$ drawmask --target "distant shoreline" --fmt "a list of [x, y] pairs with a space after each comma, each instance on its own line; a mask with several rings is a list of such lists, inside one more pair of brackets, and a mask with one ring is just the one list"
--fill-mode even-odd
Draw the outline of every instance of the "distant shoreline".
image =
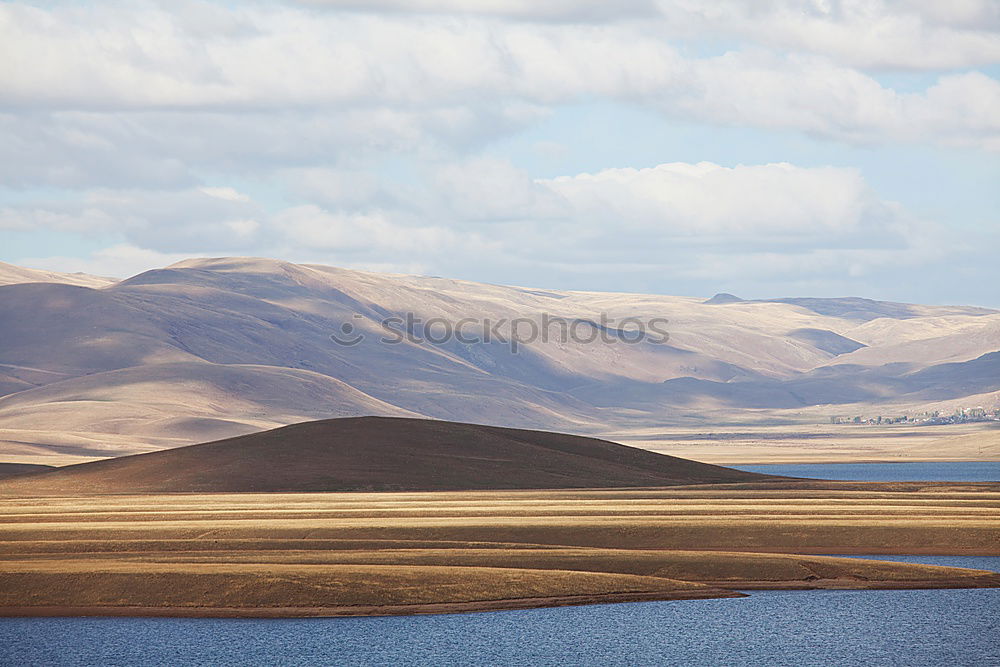
[[469, 613], [639, 602], [748, 598], [746, 591], [873, 590], [933, 590], [997, 588], [1000, 575], [984, 574], [981, 581], [961, 580], [861, 581], [854, 579], [833, 579], [809, 581], [733, 581], [703, 582], [708, 585], [730, 587], [705, 590], [637, 592], [556, 596], [457, 602], [391, 605], [355, 605], [324, 607], [271, 607], [249, 608], [223, 607], [81, 606], [28, 606], [0, 608], [0, 618], [79, 617], [198, 618], [268, 618], [272, 619], [406, 616]]
[[0, 617], [158, 617], [181, 618], [323, 618], [424, 615], [480, 612], [637, 602], [741, 598], [749, 596], [740, 592], [721, 589], [699, 590], [614, 593], [439, 603], [395, 605], [358, 605], [327, 607], [285, 607], [251, 608], [203, 607], [50, 606], [0, 607]]

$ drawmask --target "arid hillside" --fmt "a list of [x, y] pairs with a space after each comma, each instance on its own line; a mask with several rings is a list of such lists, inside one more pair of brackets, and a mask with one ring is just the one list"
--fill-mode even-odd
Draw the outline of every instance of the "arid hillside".
[[[71, 280], [5, 265], [0, 288], [0, 460], [59, 464], [185, 445], [309, 420], [352, 415], [410, 416], [607, 435], [660, 427], [752, 423], [825, 423], [833, 416], [1000, 405], [1000, 312], [982, 308], [889, 303], [857, 298], [747, 301], [731, 296], [713, 298], [543, 290], [415, 276], [373, 273], [252, 258], [193, 259], [117, 282], [68, 284]], [[462, 337], [440, 335], [463, 321]], [[647, 327], [643, 335], [633, 334], [637, 322]]]
[[0, 262], [0, 285], [37, 282], [67, 284], [96, 288], [106, 287], [116, 283], [117, 279], [83, 273], [64, 273], [28, 268]]

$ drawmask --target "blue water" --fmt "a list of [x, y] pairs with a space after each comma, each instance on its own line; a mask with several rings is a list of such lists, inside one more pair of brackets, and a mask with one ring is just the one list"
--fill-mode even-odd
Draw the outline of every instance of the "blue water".
[[[0, 619], [0, 665], [60, 667], [66, 665], [212, 665], [778, 665], [970, 665], [1000, 665], [1000, 589], [906, 591], [755, 591], [743, 599], [637, 603], [435, 616], [324, 619], [200, 619], [66, 618]], [[1000, 479], [995, 464], [865, 464], [745, 467], [771, 472], [828, 478], [880, 480], [911, 479]], [[1000, 571], [1000, 558], [965, 556], [877, 556], [872, 558]]]
[[879, 560], [966, 568], [1000, 572], [1000, 556], [957, 556], [935, 555], [841, 555], [827, 554], [831, 556], [850, 558], [865, 558]]
[[1000, 589], [914, 591], [822, 591], [756, 592], [744, 599], [639, 603], [438, 616], [288, 620], [264, 620], [97, 618], [0, 620], [0, 662], [14, 665], [512, 665], [1000, 665]]
[[778, 475], [824, 479], [869, 481], [1000, 481], [1000, 462], [947, 462], [917, 463], [854, 463], [832, 464], [767, 464], [730, 466], [741, 470]]

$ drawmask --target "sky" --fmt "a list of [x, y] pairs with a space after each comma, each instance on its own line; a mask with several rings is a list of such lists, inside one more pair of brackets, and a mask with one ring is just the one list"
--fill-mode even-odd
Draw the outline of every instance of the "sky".
[[0, 261], [53, 270], [125, 277], [194, 256], [264, 256], [299, 262], [550, 288], [704, 296], [726, 291], [749, 299], [791, 296], [859, 296], [902, 301], [1000, 306], [1000, 5], [996, 0], [617, 0], [328, 0], [216, 2], [189, 0], [108, 2], [0, 3]]

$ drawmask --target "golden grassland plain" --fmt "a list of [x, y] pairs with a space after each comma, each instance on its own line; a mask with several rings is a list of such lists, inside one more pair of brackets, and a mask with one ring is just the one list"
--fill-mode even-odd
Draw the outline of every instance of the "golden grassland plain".
[[324, 616], [446, 612], [624, 601], [737, 597], [749, 589], [998, 587], [1000, 575], [983, 571], [821, 556], [813, 554], [1000, 554], [1000, 484], [888, 483], [808, 483], [595, 490], [357, 493], [115, 495], [35, 498], [0, 497], [0, 615], [61, 615]]
[[[744, 424], [731, 426], [644, 428], [599, 433], [600, 437], [652, 451], [719, 465], [787, 463], [926, 462], [971, 461], [1000, 461], [1000, 425], [994, 422], [966, 423], [936, 426], [908, 424], [879, 425], [823, 424], [814, 422], [798, 424]], [[821, 415], [812, 415], [818, 421]]]

